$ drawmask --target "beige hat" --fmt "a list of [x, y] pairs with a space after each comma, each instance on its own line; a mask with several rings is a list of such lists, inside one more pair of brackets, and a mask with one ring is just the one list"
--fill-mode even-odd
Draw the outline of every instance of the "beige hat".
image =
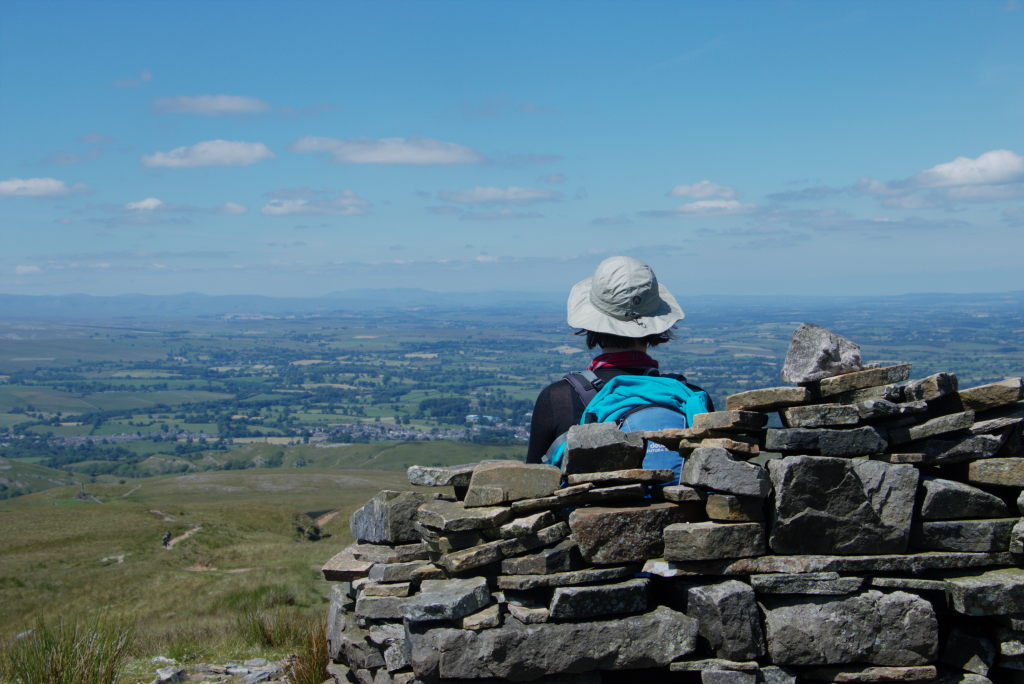
[[668, 289], [660, 285], [650, 267], [637, 259], [625, 256], [615, 256], [604, 260], [599, 264], [592, 277], [579, 282], [572, 288], [567, 305], [567, 318], [570, 326], [586, 330], [634, 338], [665, 332], [684, 317], [684, 313]]

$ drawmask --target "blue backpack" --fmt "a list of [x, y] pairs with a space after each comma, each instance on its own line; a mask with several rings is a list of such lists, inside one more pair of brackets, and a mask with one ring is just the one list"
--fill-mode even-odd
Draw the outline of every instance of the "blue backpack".
[[[580, 424], [599, 422], [615, 422], [619, 429], [625, 432], [689, 427], [694, 415], [712, 410], [709, 396], [701, 389], [688, 384], [682, 375], [661, 375], [653, 368], [643, 375], [618, 375], [605, 382], [592, 371], [569, 373], [564, 377], [585, 406]], [[649, 469], [672, 469], [678, 476], [684, 460], [680, 454], [654, 442], [649, 442], [642, 468]], [[567, 433], [563, 433], [552, 443], [542, 462], [560, 466], [564, 452]]]

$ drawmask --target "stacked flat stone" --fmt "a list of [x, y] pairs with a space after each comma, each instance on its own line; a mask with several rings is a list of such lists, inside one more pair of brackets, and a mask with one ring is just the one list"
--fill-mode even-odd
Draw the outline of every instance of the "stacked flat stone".
[[[1024, 386], [1020, 377], [963, 390], [948, 372], [910, 381], [910, 364], [866, 367], [855, 344], [815, 325], [798, 327], [784, 365], [784, 379], [794, 386], [755, 390], [727, 397], [726, 410], [698, 416], [688, 429], [624, 434], [610, 424], [575, 426], [568, 436], [562, 468], [497, 460], [446, 468], [412, 466], [408, 474], [416, 492], [382, 492], [352, 517], [353, 544], [323, 566], [324, 578], [334, 580], [327, 639], [344, 681], [387, 683], [480, 680], [599, 682], [615, 673], [616, 680], [659, 676], [683, 682], [930, 681], [971, 683], [1024, 681], [1024, 571], [1017, 568], [1024, 552], [1024, 527], [1019, 516], [1024, 500]], [[640, 469], [649, 440], [679, 451], [685, 458], [682, 474]]]

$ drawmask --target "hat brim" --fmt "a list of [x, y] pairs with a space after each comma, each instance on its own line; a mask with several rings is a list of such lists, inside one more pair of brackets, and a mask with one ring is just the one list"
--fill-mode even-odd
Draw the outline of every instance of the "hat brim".
[[567, 304], [567, 320], [570, 327], [631, 338], [638, 338], [661, 333], [671, 328], [675, 323], [684, 318], [685, 314], [672, 294], [662, 285], [658, 283], [660, 304], [653, 314], [635, 319], [620, 319], [600, 311], [590, 301], [590, 294], [592, 278], [588, 278], [574, 285], [570, 293]]

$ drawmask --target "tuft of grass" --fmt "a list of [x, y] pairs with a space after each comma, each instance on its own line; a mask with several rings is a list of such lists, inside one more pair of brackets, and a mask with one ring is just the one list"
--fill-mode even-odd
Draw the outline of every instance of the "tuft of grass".
[[14, 682], [74, 682], [78, 684], [111, 684], [119, 676], [133, 642], [134, 626], [103, 618], [87, 622], [61, 619], [51, 622], [39, 621], [30, 632], [8, 640], [0, 651], [0, 680]]
[[250, 645], [263, 648], [292, 647], [302, 644], [306, 636], [308, 617], [298, 610], [283, 608], [270, 610], [252, 609], [244, 611], [236, 620], [237, 632], [244, 642]]
[[328, 652], [326, 633], [326, 623], [324, 618], [313, 622], [307, 622], [306, 632], [293, 657], [288, 667], [287, 672], [288, 679], [291, 684], [320, 684], [331, 677], [327, 670]]

